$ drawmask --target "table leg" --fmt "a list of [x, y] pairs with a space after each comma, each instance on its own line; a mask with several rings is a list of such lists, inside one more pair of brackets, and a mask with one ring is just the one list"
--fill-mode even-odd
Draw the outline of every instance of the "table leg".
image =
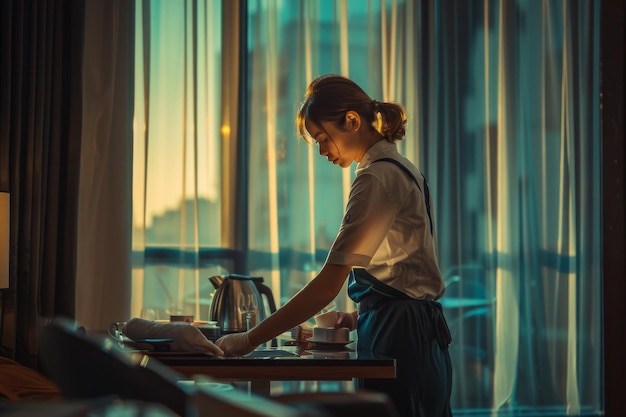
[[250, 383], [250, 393], [264, 397], [270, 397], [271, 392], [270, 387], [270, 380], [251, 380]]

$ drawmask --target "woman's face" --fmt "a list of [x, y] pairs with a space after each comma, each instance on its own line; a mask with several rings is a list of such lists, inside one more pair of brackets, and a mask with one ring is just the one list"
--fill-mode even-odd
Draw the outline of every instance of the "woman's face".
[[[321, 126], [307, 120], [305, 126], [310, 135], [319, 147], [319, 153], [328, 159], [328, 161], [345, 168], [351, 165], [354, 161], [359, 162], [366, 150], [357, 130], [353, 129], [340, 129], [332, 122], [321, 122]], [[346, 126], [350, 127], [349, 122]]]

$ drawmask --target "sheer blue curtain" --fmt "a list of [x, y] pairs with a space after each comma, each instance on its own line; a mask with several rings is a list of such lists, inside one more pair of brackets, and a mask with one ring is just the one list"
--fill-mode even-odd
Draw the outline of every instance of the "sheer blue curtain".
[[[442, 269], [448, 284], [448, 296], [442, 300], [454, 334], [452, 353], [456, 373], [453, 398], [456, 409], [522, 410], [531, 408], [573, 414], [600, 409], [601, 354], [600, 309], [601, 296], [598, 20], [599, 8], [597, 2], [399, 1], [348, 2], [344, 1], [295, 2], [277, 1], [249, 1], [250, 145], [250, 264], [255, 272], [269, 277], [283, 299], [289, 297], [317, 272], [338, 227], [353, 169], [335, 170], [308, 145], [295, 139], [292, 118], [308, 82], [316, 75], [332, 72], [352, 77], [377, 99], [399, 101], [407, 106], [410, 128], [400, 150], [420, 166], [430, 182], [435, 196]], [[352, 308], [342, 295], [336, 301], [336, 308]]]
[[[248, 35], [240, 44], [245, 51], [240, 67], [247, 76], [242, 92], [245, 129], [237, 131], [222, 113], [239, 108], [235, 100], [224, 100], [234, 86], [231, 69], [219, 72], [232, 37], [216, 39], [222, 28], [216, 2], [143, 2], [136, 52], [144, 58], [136, 67], [145, 81], [136, 83], [140, 112], [136, 114], [134, 225], [133, 314], [157, 314], [152, 307], [177, 298], [202, 317], [211, 293], [204, 276], [217, 272], [242, 272], [263, 276], [280, 303], [292, 295], [319, 270], [339, 225], [354, 168], [338, 169], [316, 155], [316, 149], [295, 138], [294, 116], [308, 82], [321, 73], [339, 73], [353, 78], [376, 99], [401, 102], [408, 108], [409, 130], [399, 149], [420, 167], [432, 185], [438, 226], [440, 262], [449, 288], [443, 302], [453, 333], [452, 355], [455, 373], [453, 399], [455, 410], [493, 410], [559, 412], [574, 415], [601, 410], [601, 291], [599, 71], [599, 3], [592, 1], [357, 1], [333, 0], [307, 1], [249, 0], [241, 18]], [[240, 182], [227, 179], [245, 172], [246, 219], [234, 215], [243, 211], [229, 204]], [[243, 243], [224, 231], [246, 224]], [[352, 309], [350, 301], [342, 294], [331, 308]], [[245, 257], [246, 271], [234, 260], [240, 250]], [[235, 154], [246, 156], [239, 167]]]
[[222, 107], [222, 8], [220, 2], [206, 1], [186, 2], [138, 0], [136, 4], [135, 69], [135, 131], [134, 138], [132, 315], [155, 319], [164, 319], [175, 313], [194, 314], [198, 320], [207, 320], [212, 288], [207, 276], [221, 273], [232, 265], [228, 244], [223, 245], [222, 234], [229, 229], [223, 223], [229, 219], [223, 216], [225, 202], [230, 200], [221, 183], [230, 176], [222, 170], [230, 168], [223, 155], [233, 146], [229, 141], [231, 128], [222, 118], [230, 113]]
[[[563, 407], [572, 415], [600, 403], [600, 311], [601, 289], [600, 185], [598, 4], [594, 2], [550, 2], [473, 2], [451, 12], [441, 4], [428, 10], [431, 37], [427, 42], [429, 54], [423, 56], [432, 69], [424, 84], [422, 103], [428, 103], [422, 131], [428, 154], [424, 162], [438, 199], [441, 264], [450, 284], [449, 296], [467, 299], [448, 311], [459, 343], [453, 351], [457, 374], [455, 398], [463, 407], [482, 404], [495, 408]], [[468, 299], [478, 297], [494, 303], [474, 307]]]

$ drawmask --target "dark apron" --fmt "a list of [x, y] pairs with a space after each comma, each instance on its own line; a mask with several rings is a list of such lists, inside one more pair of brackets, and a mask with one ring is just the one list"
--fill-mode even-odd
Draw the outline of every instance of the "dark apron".
[[358, 388], [382, 392], [390, 396], [398, 411], [400, 417], [451, 417], [450, 399], [452, 379], [452, 371], [448, 349], [451, 339], [440, 303], [435, 301], [417, 300], [381, 282], [362, 268], [354, 268], [350, 275], [348, 285], [348, 296], [359, 305], [359, 315], [357, 327], [358, 339], [357, 349], [360, 354], [368, 355], [375, 354], [396, 358], [396, 379], [357, 379]]

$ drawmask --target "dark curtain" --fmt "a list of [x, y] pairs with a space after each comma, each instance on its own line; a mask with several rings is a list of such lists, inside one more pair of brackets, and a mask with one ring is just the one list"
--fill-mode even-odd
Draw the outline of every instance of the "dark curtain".
[[81, 0], [2, 0], [0, 8], [1, 53], [0, 104], [0, 189], [11, 193], [10, 287], [2, 295], [2, 349], [4, 354], [27, 366], [37, 368], [38, 329], [47, 319], [59, 315], [75, 318], [76, 242], [82, 111], [82, 60], [85, 3]]
[[626, 297], [626, 280], [624, 279], [626, 267], [626, 239], [625, 226], [626, 208], [624, 198], [626, 194], [625, 165], [626, 155], [624, 121], [626, 117], [626, 89], [624, 83], [625, 68], [624, 64], [626, 37], [624, 26], [626, 19], [626, 3], [622, 0], [605, 0], [602, 4], [601, 35], [602, 39], [601, 71], [602, 89], [602, 117], [603, 179], [602, 189], [603, 193], [603, 308], [604, 388], [605, 406], [604, 411], [606, 416], [626, 416], [626, 401], [624, 401], [624, 375], [626, 375], [626, 357], [623, 352], [626, 342], [626, 309], [623, 302]]

